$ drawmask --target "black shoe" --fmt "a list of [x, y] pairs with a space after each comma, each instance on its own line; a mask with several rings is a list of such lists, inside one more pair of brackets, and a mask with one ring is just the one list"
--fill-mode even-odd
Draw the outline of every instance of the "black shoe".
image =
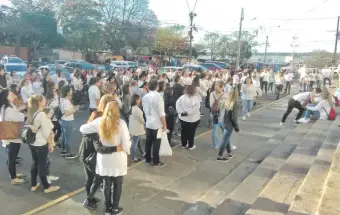
[[17, 156], [16, 159], [16, 161], [22, 161], [24, 159], [21, 157]]
[[92, 200], [85, 199], [85, 200], [82, 205], [86, 208], [90, 209], [91, 210], [95, 210], [97, 208], [97, 204]]
[[69, 154], [65, 151], [62, 151], [60, 155], [62, 156], [60, 157], [65, 157]]
[[117, 209], [113, 209], [111, 213], [113, 215], [119, 215], [123, 213], [123, 208], [119, 208]]
[[219, 157], [218, 156], [217, 161], [223, 162], [227, 162], [230, 160], [227, 158], [223, 157]]
[[70, 159], [74, 159], [78, 157], [78, 155], [74, 155], [73, 153], [69, 153], [63, 158], [70, 160]]
[[94, 201], [96, 205], [97, 204], [100, 202], [100, 199], [94, 197], [93, 199], [93, 203]]
[[161, 162], [160, 162], [156, 164], [153, 164], [153, 167], [162, 167], [166, 166], [166, 164]]

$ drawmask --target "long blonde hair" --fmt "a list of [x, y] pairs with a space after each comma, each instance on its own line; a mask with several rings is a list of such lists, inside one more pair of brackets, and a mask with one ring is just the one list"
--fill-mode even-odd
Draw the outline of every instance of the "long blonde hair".
[[102, 119], [99, 126], [99, 134], [100, 138], [105, 140], [112, 141], [114, 136], [115, 136], [119, 133], [120, 127], [120, 122], [119, 103], [116, 101], [112, 101], [108, 102], [105, 108]]
[[226, 110], [232, 110], [235, 104], [236, 102], [237, 104], [238, 96], [238, 90], [236, 89], [232, 89], [228, 94], [227, 98], [225, 102], [225, 106]]
[[36, 112], [40, 109], [40, 102], [44, 100], [46, 98], [42, 95], [38, 94], [35, 94], [29, 98], [28, 101], [28, 107], [27, 120], [28, 124], [32, 125], [33, 123], [33, 117]]
[[105, 108], [110, 101], [115, 101], [116, 96], [109, 94], [104, 94], [106, 95], [102, 96], [99, 103], [96, 111], [91, 114], [88, 120], [88, 123], [96, 119], [97, 118], [102, 116], [105, 109]]

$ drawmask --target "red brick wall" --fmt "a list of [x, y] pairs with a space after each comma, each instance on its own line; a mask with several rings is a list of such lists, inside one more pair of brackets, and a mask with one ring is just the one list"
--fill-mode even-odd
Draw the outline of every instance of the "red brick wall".
[[[0, 46], [0, 54], [3, 55], [3, 54], [10, 55], [15, 55], [15, 47], [13, 46]], [[20, 50], [20, 54], [21, 55], [17, 56], [24, 60], [28, 60], [28, 48], [25, 47], [21, 47]]]

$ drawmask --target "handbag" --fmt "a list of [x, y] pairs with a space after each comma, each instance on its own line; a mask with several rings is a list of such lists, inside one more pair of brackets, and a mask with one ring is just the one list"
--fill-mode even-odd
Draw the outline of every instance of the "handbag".
[[[20, 131], [21, 123], [19, 122], [5, 121], [1, 121], [0, 124], [0, 140], [5, 140], [18, 139], [20, 136]], [[5, 118], [5, 114], [6, 108], [5, 106], [2, 120], [6, 119]]]
[[323, 108], [326, 113], [328, 117], [328, 120], [334, 121], [335, 120], [337, 115], [336, 111], [334, 107], [331, 107], [330, 111], [328, 114], [325, 108]]
[[159, 151], [159, 155], [162, 156], [172, 156], [172, 148], [171, 148], [168, 140], [167, 133], [166, 131], [162, 131], [161, 138], [161, 142]]

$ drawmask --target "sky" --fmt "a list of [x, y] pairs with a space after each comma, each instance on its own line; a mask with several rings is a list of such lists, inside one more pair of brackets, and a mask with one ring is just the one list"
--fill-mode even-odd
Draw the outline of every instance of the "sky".
[[[324, 49], [331, 52], [334, 52], [335, 35], [337, 24], [337, 16], [340, 16], [340, 0], [240, 0], [236, 1], [226, 0], [198, 0], [194, 12], [198, 14], [194, 21], [199, 30], [194, 35], [194, 43], [201, 43], [205, 32], [214, 32], [224, 34], [229, 34], [234, 31], [238, 31], [242, 6], [244, 9], [244, 14], [243, 29], [253, 32], [257, 29], [259, 30], [258, 41], [264, 44], [267, 36], [269, 40], [268, 52], [293, 52], [292, 43], [297, 46], [295, 52], [307, 52], [316, 49]], [[196, 0], [150, 0], [150, 9], [154, 10], [163, 27], [174, 23], [185, 25], [189, 30], [189, 9], [193, 11]], [[265, 46], [257, 48], [259, 52], [264, 52]]]

